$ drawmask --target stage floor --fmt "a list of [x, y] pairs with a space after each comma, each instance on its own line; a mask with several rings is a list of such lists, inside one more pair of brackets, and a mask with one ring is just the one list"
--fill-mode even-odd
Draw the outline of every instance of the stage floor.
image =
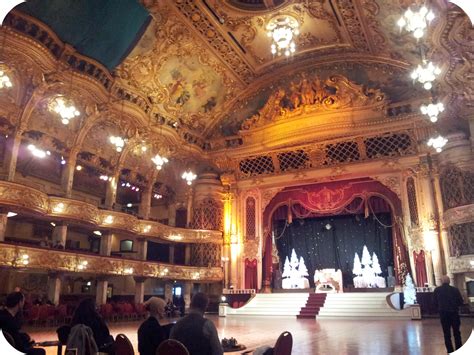
[[[234, 337], [240, 342], [246, 345], [248, 349], [253, 349], [259, 346], [268, 344], [273, 345], [280, 332], [287, 330], [293, 334], [294, 340], [293, 355], [315, 354], [350, 355], [375, 354], [373, 355], [403, 354], [412, 355], [425, 354], [429, 355], [446, 354], [441, 327], [438, 319], [428, 319], [420, 321], [366, 321], [324, 320], [320, 321], [310, 320], [298, 320], [294, 318], [237, 317], [227, 318], [221, 318], [212, 315], [208, 317], [216, 323], [220, 337]], [[137, 349], [137, 334], [138, 322], [127, 322], [125, 323], [110, 323], [110, 329], [114, 336], [119, 333], [125, 333]], [[56, 340], [56, 335], [54, 329], [26, 329], [36, 341]], [[474, 326], [474, 318], [462, 318], [462, 331], [463, 341], [466, 341]], [[56, 355], [56, 348], [49, 348], [46, 355]]]

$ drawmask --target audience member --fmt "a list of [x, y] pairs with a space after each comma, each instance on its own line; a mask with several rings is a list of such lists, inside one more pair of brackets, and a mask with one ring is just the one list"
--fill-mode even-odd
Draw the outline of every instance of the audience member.
[[454, 337], [456, 350], [460, 348], [462, 345], [460, 330], [460, 324], [459, 307], [464, 303], [460, 292], [456, 287], [450, 286], [450, 277], [446, 275], [441, 278], [442, 285], [436, 288], [434, 292], [434, 297], [437, 303], [440, 316], [440, 319], [444, 335], [445, 345], [448, 353], [454, 352], [453, 346], [451, 340], [451, 329], [452, 327]]
[[165, 302], [163, 299], [156, 297], [151, 297], [145, 304], [146, 309], [149, 313], [149, 317], [141, 324], [138, 330], [138, 350], [141, 355], [156, 355], [156, 350], [161, 343], [167, 338], [164, 330], [158, 320], [164, 318], [165, 312]]
[[8, 295], [5, 304], [6, 309], [0, 310], [0, 328], [12, 336], [15, 346], [14, 346], [18, 351], [23, 352], [29, 355], [45, 355], [45, 351], [42, 349], [32, 347], [34, 342], [27, 333], [21, 332], [21, 324], [18, 319], [21, 318], [21, 315], [24, 303], [24, 297], [22, 293], [18, 292], [15, 292]]
[[44, 236], [40, 243], [40, 246], [43, 247], [51, 247], [51, 246], [48, 236]]
[[107, 353], [112, 351], [114, 341], [106, 324], [99, 314], [96, 310], [95, 303], [93, 299], [88, 298], [81, 301], [75, 311], [70, 324], [71, 328], [78, 324], [82, 324], [92, 329], [94, 339], [99, 349], [99, 351]]
[[171, 330], [170, 337], [183, 343], [191, 355], [222, 355], [223, 351], [217, 332], [216, 328], [213, 322], [204, 318], [204, 314], [207, 308], [209, 301], [208, 297], [203, 293], [196, 293], [192, 299], [190, 307], [189, 314], [177, 322]]

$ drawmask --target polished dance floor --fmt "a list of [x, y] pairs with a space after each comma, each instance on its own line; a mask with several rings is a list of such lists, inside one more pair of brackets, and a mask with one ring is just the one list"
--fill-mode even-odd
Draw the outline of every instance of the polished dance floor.
[[[376, 355], [393, 354], [407, 354], [411, 355], [424, 354], [434, 355], [441, 354], [446, 354], [441, 326], [438, 319], [427, 319], [420, 321], [389, 320], [385, 321], [364, 321], [324, 320], [320, 321], [310, 320], [298, 320], [293, 318], [259, 317], [244, 317], [220, 318], [216, 316], [209, 316], [216, 324], [220, 338], [227, 337], [233, 337], [250, 349], [263, 345], [273, 345], [280, 332], [287, 330], [293, 334], [294, 342], [293, 355], [313, 354], [336, 355], [353, 355], [372, 354]], [[113, 323], [109, 325], [113, 335], [121, 333], [126, 333], [137, 350], [137, 334], [138, 322], [125, 322], [123, 323]], [[54, 329], [26, 329], [36, 341], [57, 340]], [[463, 342], [468, 338], [474, 326], [474, 318], [462, 318], [462, 330]], [[48, 348], [46, 354], [51, 355], [56, 354], [56, 348]]]

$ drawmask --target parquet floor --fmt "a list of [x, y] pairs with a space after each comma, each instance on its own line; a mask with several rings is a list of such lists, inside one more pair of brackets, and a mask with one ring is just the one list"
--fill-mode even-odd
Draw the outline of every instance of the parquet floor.
[[[438, 319], [427, 319], [420, 321], [404, 321], [396, 320], [378, 321], [306, 320], [299, 320], [291, 318], [259, 317], [246, 317], [220, 318], [216, 316], [209, 316], [216, 324], [220, 338], [227, 337], [233, 337], [250, 349], [263, 345], [273, 345], [279, 334], [287, 329], [292, 333], [294, 340], [293, 355], [315, 354], [334, 355], [369, 355], [402, 354], [412, 355], [425, 354], [430, 355], [445, 354], [443, 337], [441, 327]], [[136, 350], [137, 342], [136, 332], [139, 322], [126, 322], [124, 323], [113, 323], [109, 325], [113, 335], [124, 333], [129, 337]], [[56, 340], [54, 329], [44, 329], [27, 329], [30, 334], [37, 341]], [[474, 318], [462, 318], [462, 329], [463, 341], [467, 340], [474, 326]], [[47, 355], [56, 355], [56, 348], [48, 348]]]

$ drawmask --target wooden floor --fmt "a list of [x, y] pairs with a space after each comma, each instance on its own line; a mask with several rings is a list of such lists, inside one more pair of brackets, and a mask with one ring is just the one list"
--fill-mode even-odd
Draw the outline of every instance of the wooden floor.
[[[293, 355], [313, 354], [336, 355], [347, 355], [372, 354], [376, 355], [393, 354], [407, 354], [411, 355], [424, 354], [434, 355], [445, 354], [444, 342], [441, 327], [438, 319], [428, 319], [420, 321], [354, 321], [326, 320], [322, 321], [308, 320], [299, 320], [291, 318], [257, 317], [247, 317], [219, 318], [215, 316], [209, 316], [217, 325], [220, 338], [227, 337], [234, 337], [250, 350], [262, 345], [273, 345], [278, 335], [283, 331], [288, 330], [293, 334], [294, 340]], [[136, 332], [139, 322], [111, 323], [110, 328], [114, 336], [119, 333], [124, 333], [129, 337], [136, 350], [137, 342]], [[37, 341], [56, 340], [54, 329], [46, 329], [28, 329], [29, 334]], [[462, 328], [463, 342], [467, 339], [474, 327], [474, 318], [462, 318]], [[48, 348], [46, 354], [51, 355], [56, 354], [56, 349]]]

